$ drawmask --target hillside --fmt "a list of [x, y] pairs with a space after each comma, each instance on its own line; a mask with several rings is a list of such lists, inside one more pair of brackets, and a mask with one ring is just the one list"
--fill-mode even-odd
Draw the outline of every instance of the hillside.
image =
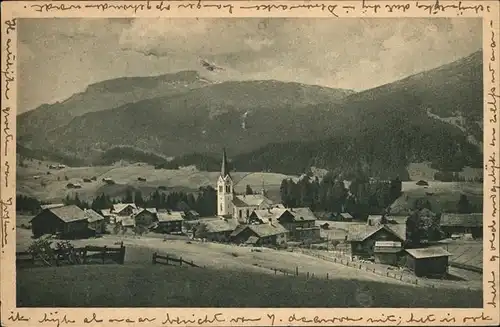
[[[434, 169], [453, 171], [459, 171], [465, 166], [482, 167], [482, 153], [477, 141], [482, 127], [482, 53], [477, 52], [466, 58], [401, 80], [359, 93], [300, 84], [274, 81], [245, 81], [211, 84], [185, 92], [128, 103], [112, 109], [86, 113], [31, 140], [29, 146], [55, 152], [60, 155], [75, 156], [90, 163], [103, 162], [100, 158], [103, 152], [115, 147], [125, 145], [164, 157], [179, 156], [196, 153], [220, 153], [221, 147], [227, 147], [237, 171], [270, 171], [291, 174], [299, 174], [312, 165], [321, 168], [362, 169], [375, 176], [408, 178], [407, 166], [413, 162], [431, 162]], [[455, 116], [461, 117], [461, 127], [456, 124]]]
[[[46, 133], [37, 130], [37, 123], [33, 124], [21, 116], [19, 120], [20, 130], [20, 143], [33, 149], [41, 148], [84, 158], [95, 157], [95, 150], [106, 150], [112, 147], [126, 145], [169, 156], [181, 155], [193, 152], [220, 152], [221, 145], [227, 144], [228, 149], [233, 152], [254, 149], [273, 141], [299, 140], [303, 138], [312, 137], [317, 128], [314, 123], [314, 113], [302, 108], [322, 102], [335, 103], [353, 92], [346, 90], [340, 90], [289, 82], [269, 81], [251, 81], [227, 82], [210, 85], [174, 95], [168, 94], [141, 101], [127, 103], [108, 110], [95, 110], [73, 118], [68, 124], [51, 123]], [[37, 110], [41, 116], [44, 111], [49, 113], [42, 119], [49, 121], [52, 113], [62, 109], [52, 107]]]

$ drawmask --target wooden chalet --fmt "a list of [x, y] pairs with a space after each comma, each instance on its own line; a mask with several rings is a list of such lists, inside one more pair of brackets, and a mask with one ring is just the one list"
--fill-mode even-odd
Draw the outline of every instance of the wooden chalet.
[[363, 224], [357, 224], [348, 226], [348, 233], [346, 237], [347, 242], [350, 243], [351, 253], [352, 256], [369, 257], [374, 257], [375, 243], [378, 241], [391, 241], [404, 243], [406, 239], [406, 225], [399, 224], [391, 225], [387, 225], [371, 226]]
[[96, 235], [103, 234], [106, 230], [106, 219], [101, 215], [92, 209], [84, 209], [84, 214], [87, 219], [88, 224], [88, 228], [94, 231]]
[[285, 227], [277, 223], [267, 223], [265, 224], [260, 224], [240, 225], [230, 235], [232, 241], [239, 244], [243, 243], [257, 246], [264, 245], [278, 246], [281, 245], [286, 244], [289, 232]]
[[[218, 219], [216, 220], [212, 220], [201, 223], [201, 224], [205, 225], [205, 232], [203, 237], [210, 241], [221, 242], [230, 242], [231, 234], [237, 227], [239, 225], [237, 221], [233, 219]], [[199, 237], [196, 234], [195, 232], [195, 237]]]
[[157, 213], [157, 224], [155, 230], [162, 233], [182, 233], [182, 226], [184, 219], [184, 212], [165, 210], [159, 210]]
[[373, 249], [375, 261], [377, 263], [390, 265], [397, 266], [398, 262], [401, 257], [403, 253], [403, 247], [401, 242], [387, 241], [376, 241], [374, 247], [374, 251]]
[[111, 213], [118, 216], [130, 216], [138, 212], [138, 210], [137, 206], [133, 203], [121, 203], [117, 204], [114, 204], [111, 210]]

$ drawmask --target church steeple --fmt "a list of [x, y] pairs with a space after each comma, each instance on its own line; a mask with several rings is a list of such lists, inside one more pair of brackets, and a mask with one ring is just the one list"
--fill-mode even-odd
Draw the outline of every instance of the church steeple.
[[226, 151], [225, 148], [223, 148], [223, 152], [221, 168], [221, 175], [224, 179], [228, 174], [229, 176], [229, 167], [227, 161]]

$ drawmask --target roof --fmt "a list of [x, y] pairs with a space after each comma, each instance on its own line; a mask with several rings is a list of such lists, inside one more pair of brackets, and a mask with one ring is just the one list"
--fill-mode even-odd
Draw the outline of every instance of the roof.
[[157, 213], [157, 209], [155, 208], [146, 208], [142, 210], [145, 210], [151, 213], [155, 214]]
[[363, 241], [377, 232], [384, 229], [393, 234], [403, 241], [406, 240], [406, 225], [400, 224], [392, 225], [388, 225], [370, 226], [363, 224], [356, 224], [352, 225], [349, 225], [348, 228], [347, 241]]
[[157, 215], [159, 223], [160, 222], [178, 221], [182, 221], [184, 220], [182, 212], [174, 211], [158, 211]]
[[270, 218], [273, 221], [277, 220], [287, 211], [286, 209], [278, 208], [273, 208], [271, 209], [260, 209], [254, 210], [253, 214], [255, 214], [258, 218], [264, 222], [268, 222]]
[[345, 219], [353, 219], [352, 215], [348, 213], [340, 213], [339, 215], [343, 217]]
[[199, 213], [197, 211], [193, 210], [189, 210], [188, 213], [191, 215], [195, 216], [199, 216]]
[[75, 205], [70, 205], [66, 206], [47, 209], [43, 211], [38, 215], [34, 217], [31, 221], [32, 221], [43, 213], [47, 211], [49, 211], [63, 221], [67, 223], [76, 221], [87, 220], [87, 218], [85, 215], [84, 211]]
[[125, 209], [126, 208], [130, 206], [135, 210], [137, 210], [137, 208], [135, 204], [133, 203], [120, 203], [118, 204], [114, 204], [113, 207], [113, 212], [118, 213]]
[[267, 237], [284, 233], [288, 232], [287, 228], [286, 230], [282, 225], [276, 223], [272, 225], [267, 223], [266, 224], [262, 224], [250, 225], [246, 226], [249, 228], [261, 238], [263, 237]]
[[107, 216], [111, 215], [111, 209], [102, 209], [101, 212], [102, 215]]
[[53, 208], [61, 207], [66, 206], [62, 203], [58, 204], [52, 204], [40, 205], [41, 209], [43, 210]]
[[296, 208], [288, 209], [288, 210], [294, 217], [296, 222], [297, 221], [314, 221], [318, 219], [316, 217], [310, 208], [304, 207], [302, 208]]
[[236, 195], [233, 199], [233, 205], [237, 207], [258, 207], [265, 202], [266, 203], [272, 204], [272, 201], [263, 195], [261, 194], [253, 194], [249, 195]]
[[413, 257], [417, 259], [429, 258], [436, 257], [451, 256], [451, 254], [442, 247], [437, 246], [437, 247], [420, 248], [412, 249], [406, 249], [406, 253], [407, 252]]
[[442, 226], [447, 226], [470, 227], [483, 227], [483, 213], [459, 214], [447, 213], [443, 213], [441, 217], [440, 224]]
[[104, 220], [104, 217], [92, 209], [88, 209], [84, 210], [85, 215], [87, 218], [88, 222], [93, 222], [97, 221]]
[[237, 228], [238, 224], [236, 221], [219, 219], [220, 220], [214, 220], [201, 223], [206, 226], [208, 232], [212, 233], [233, 231]]

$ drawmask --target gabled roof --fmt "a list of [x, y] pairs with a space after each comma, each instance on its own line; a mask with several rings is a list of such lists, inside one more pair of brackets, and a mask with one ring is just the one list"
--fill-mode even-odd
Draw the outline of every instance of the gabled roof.
[[41, 209], [43, 210], [48, 209], [61, 207], [66, 206], [62, 203], [58, 204], [52, 204], [40, 205]]
[[121, 203], [117, 204], [114, 204], [112, 210], [115, 213], [119, 213], [124, 210], [124, 209], [128, 207], [132, 207], [133, 210], [137, 210], [137, 208], [135, 204], [133, 203]]
[[256, 244], [258, 242], [259, 238], [255, 236], [250, 236], [245, 243], [248, 244]]
[[353, 219], [352, 215], [346, 212], [341, 213], [339, 215], [343, 217], [345, 219]]
[[468, 227], [483, 227], [483, 214], [481, 213], [459, 214], [443, 213], [441, 217], [440, 224], [442, 226]]
[[278, 220], [283, 214], [287, 212], [287, 210], [286, 209], [278, 208], [273, 208], [271, 209], [258, 209], [253, 211], [252, 215], [254, 215], [263, 222], [267, 223], [270, 218], [273, 222], [274, 221]]
[[237, 222], [230, 219], [228, 220], [218, 219], [220, 220], [214, 220], [205, 222], [202, 224], [205, 224], [207, 231], [211, 233], [224, 232], [234, 231], [237, 228], [238, 224]]
[[181, 221], [185, 220], [184, 219], [183, 216], [184, 216], [183, 212], [175, 211], [164, 211], [162, 210], [157, 212], [158, 221], [161, 222]]
[[286, 233], [288, 233], [288, 230], [281, 225], [276, 223], [273, 223], [273, 225], [266, 223], [267, 224], [248, 225], [248, 229], [249, 227], [259, 238], [266, 237]]
[[111, 215], [111, 209], [102, 209], [101, 212], [102, 215], [107, 216]]
[[237, 207], [258, 207], [264, 203], [267, 203], [272, 204], [272, 201], [268, 199], [268, 198], [261, 194], [252, 194], [250, 195], [236, 195], [233, 199], [233, 205]]
[[413, 257], [417, 259], [428, 258], [436, 257], [451, 256], [451, 254], [442, 247], [437, 246], [437, 247], [420, 248], [414, 249], [406, 249], [406, 253], [407, 252]]
[[90, 224], [92, 222], [104, 220], [104, 217], [92, 209], [88, 209], [84, 210], [84, 211], [86, 218], [87, 216], [87, 220]]
[[288, 210], [294, 217], [296, 222], [297, 221], [314, 221], [318, 219], [316, 217], [310, 208], [304, 207], [302, 208], [298, 208], [288, 209]]
[[348, 229], [347, 240], [350, 241], [358, 241], [360, 242], [365, 240], [377, 232], [383, 229], [391, 233], [397, 237], [402, 241], [406, 240], [406, 225], [400, 224], [392, 225], [388, 225], [370, 226], [362, 224], [357, 224], [353, 225], [349, 225]]
[[84, 211], [75, 205], [69, 205], [55, 208], [46, 209], [41, 213], [30, 220], [33, 221], [42, 214], [47, 211], [51, 212], [54, 215], [63, 221], [67, 223], [77, 221], [83, 220], [87, 220]]

